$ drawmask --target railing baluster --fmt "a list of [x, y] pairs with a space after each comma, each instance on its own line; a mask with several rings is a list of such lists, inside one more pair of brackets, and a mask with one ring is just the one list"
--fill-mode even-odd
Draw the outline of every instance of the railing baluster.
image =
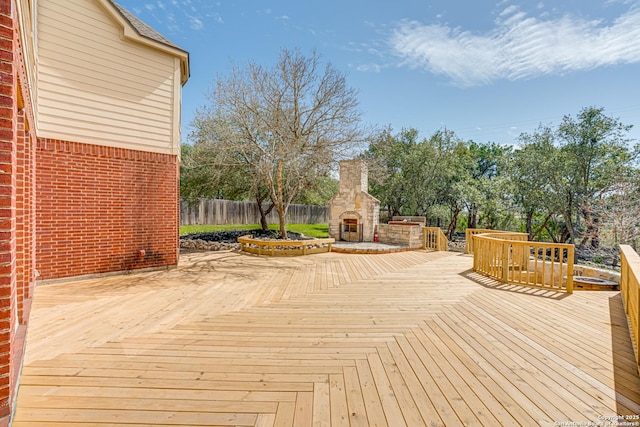
[[423, 249], [429, 249], [437, 251], [448, 251], [448, 240], [446, 236], [439, 227], [423, 227]]

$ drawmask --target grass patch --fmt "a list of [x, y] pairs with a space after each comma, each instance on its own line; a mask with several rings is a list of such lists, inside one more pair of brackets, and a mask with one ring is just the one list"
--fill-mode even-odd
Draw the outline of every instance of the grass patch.
[[[310, 237], [323, 238], [329, 238], [328, 228], [328, 224], [287, 224], [288, 230], [303, 234]], [[279, 225], [273, 225], [274, 229], [279, 229]]]
[[[260, 224], [234, 224], [232, 225], [188, 225], [180, 226], [180, 235], [221, 231], [236, 230], [248, 230], [261, 229]], [[329, 237], [328, 230], [328, 224], [287, 224], [287, 230], [303, 234], [310, 237], [323, 238]], [[279, 230], [279, 225], [275, 224], [270, 224], [268, 229], [275, 230]]]

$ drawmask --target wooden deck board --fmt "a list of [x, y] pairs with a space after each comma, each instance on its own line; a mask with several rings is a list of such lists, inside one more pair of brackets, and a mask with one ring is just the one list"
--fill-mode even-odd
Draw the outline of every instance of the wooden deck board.
[[154, 425], [350, 426], [549, 425], [562, 421], [598, 422], [600, 416], [640, 413], [640, 384], [621, 301], [617, 292], [577, 292], [572, 295], [494, 283], [470, 273], [472, 258], [458, 254], [418, 251], [378, 255], [324, 254], [295, 258], [268, 258], [229, 252], [183, 255], [179, 269], [37, 286], [13, 426]]
[[367, 419], [366, 410], [363, 398], [361, 386], [358, 377], [357, 368], [353, 367], [343, 367], [343, 373], [345, 385], [345, 390], [348, 409], [349, 424], [354, 427], [363, 427], [367, 426]]
[[[482, 365], [495, 381], [499, 383], [499, 387], [492, 388], [498, 398], [506, 405], [510, 405], [509, 411], [516, 414], [518, 420], [525, 420], [531, 416], [531, 424], [551, 419], [571, 419], [579, 414], [572, 407], [576, 402], [554, 379], [537, 372], [533, 366], [522, 359], [506, 344], [500, 341], [493, 336], [489, 325], [482, 325], [467, 317], [462, 312], [456, 312], [458, 322], [452, 322], [447, 318], [446, 326], [448, 331], [459, 336], [458, 344], [476, 363]], [[559, 396], [562, 400], [548, 401], [546, 396]], [[583, 406], [584, 411], [591, 411], [591, 407]], [[461, 331], [459, 335], [455, 331]]]

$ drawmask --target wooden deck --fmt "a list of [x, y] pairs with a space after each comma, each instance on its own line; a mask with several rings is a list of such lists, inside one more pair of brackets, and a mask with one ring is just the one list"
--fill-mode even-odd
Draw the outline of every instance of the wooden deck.
[[13, 427], [34, 426], [166, 425], [303, 426], [517, 426], [553, 425], [557, 422], [604, 422], [617, 414], [640, 415], [640, 385], [619, 292], [577, 292], [572, 295], [505, 285], [483, 279], [471, 272], [472, 257], [453, 253], [416, 251], [377, 255], [319, 254], [307, 257], [274, 259], [231, 252], [188, 254], [176, 270], [46, 285], [37, 287]]

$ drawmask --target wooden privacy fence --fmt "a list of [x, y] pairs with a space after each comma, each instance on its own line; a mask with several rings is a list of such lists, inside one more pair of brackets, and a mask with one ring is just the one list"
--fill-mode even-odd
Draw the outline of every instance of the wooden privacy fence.
[[629, 245], [620, 245], [621, 278], [620, 285], [620, 290], [623, 298], [625, 310], [629, 319], [630, 327], [633, 336], [636, 361], [637, 368], [640, 370], [640, 353], [638, 349], [640, 348], [640, 291], [639, 287], [640, 273], [640, 257]]
[[[257, 203], [248, 201], [234, 201], [219, 199], [203, 200], [193, 205], [182, 200], [180, 210], [180, 225], [211, 225], [234, 224], [260, 224], [260, 215]], [[287, 214], [287, 224], [309, 224], [328, 223], [328, 206], [322, 206], [291, 204]], [[275, 208], [267, 217], [267, 222], [271, 224], [280, 222]]]
[[439, 227], [423, 227], [423, 248], [438, 251], [448, 251], [448, 241], [446, 236]]
[[493, 232], [473, 235], [474, 271], [502, 282], [565, 291], [569, 294], [573, 292], [574, 245], [566, 244], [535, 242], [526, 241], [528, 237], [527, 233]]

